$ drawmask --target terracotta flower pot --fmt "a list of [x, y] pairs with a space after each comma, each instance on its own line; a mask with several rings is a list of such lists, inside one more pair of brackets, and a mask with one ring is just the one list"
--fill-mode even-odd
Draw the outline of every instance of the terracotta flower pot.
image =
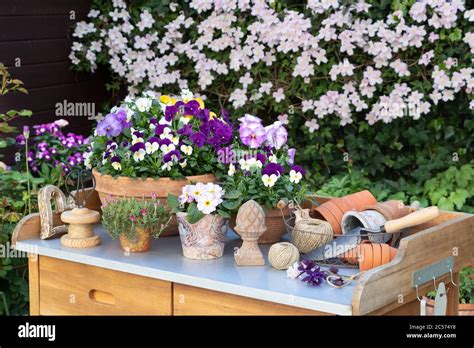
[[127, 252], [144, 252], [150, 250], [151, 240], [151, 233], [150, 229], [144, 229], [139, 227], [135, 227], [135, 236], [128, 238], [125, 234], [120, 234], [119, 237], [120, 245], [123, 250]]
[[223, 254], [226, 238], [227, 227], [225, 223], [226, 221], [222, 216], [215, 214], [206, 215], [196, 223], [192, 224], [187, 221], [187, 213], [180, 212], [176, 214], [179, 227], [179, 233], [184, 256], [191, 259], [204, 260], [214, 259], [222, 256]]
[[348, 251], [340, 256], [343, 260], [353, 264], [359, 264], [360, 271], [366, 271], [384, 264], [388, 263], [394, 259], [398, 250], [392, 247], [387, 244], [379, 243], [372, 243], [368, 241], [364, 241], [355, 248]]
[[351, 211], [362, 211], [367, 205], [376, 203], [376, 198], [368, 191], [367, 190], [359, 192], [340, 198], [334, 198], [317, 207], [312, 209], [311, 215], [315, 218], [328, 221], [332, 227], [335, 235], [341, 234], [342, 230], [341, 226], [344, 213]]
[[[258, 244], [267, 244], [279, 242], [282, 236], [287, 232], [286, 227], [285, 220], [289, 219], [290, 213], [288, 207], [286, 207], [281, 210], [279, 209], [269, 209], [265, 208], [265, 224], [267, 229], [264, 233], [258, 240]], [[234, 229], [236, 223], [235, 221], [235, 217], [232, 217], [229, 222], [229, 226]]]
[[[107, 198], [111, 197], [114, 198], [124, 197], [149, 198], [155, 195], [165, 206], [167, 197], [169, 193], [178, 196], [180, 195], [183, 187], [193, 182], [200, 182], [204, 183], [215, 182], [216, 178], [213, 174], [209, 174], [194, 176], [190, 176], [182, 180], [173, 180], [167, 177], [156, 179], [152, 178], [148, 178], [144, 180], [140, 179], [134, 179], [122, 176], [115, 178], [109, 175], [103, 175], [93, 168], [93, 173], [96, 183], [95, 190], [98, 192], [101, 203], [104, 204]], [[160, 236], [178, 235], [178, 231], [176, 219], [174, 217], [170, 222], [168, 226]]]
[[405, 216], [412, 212], [414, 209], [408, 206], [405, 206], [402, 201], [393, 200], [384, 202], [378, 203], [374, 205], [370, 205], [366, 206], [365, 210], [374, 210], [378, 212], [384, 216], [387, 221], [400, 218]]

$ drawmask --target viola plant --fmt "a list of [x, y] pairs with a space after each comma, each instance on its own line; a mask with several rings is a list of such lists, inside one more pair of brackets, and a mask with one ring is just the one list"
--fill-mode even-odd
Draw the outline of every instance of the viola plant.
[[287, 269], [287, 277], [291, 279], [299, 279], [309, 285], [314, 286], [320, 286], [327, 279], [329, 275], [336, 276], [330, 282], [335, 286], [340, 287], [345, 284], [343, 278], [338, 275], [338, 271], [339, 271], [336, 267], [332, 267], [327, 270], [323, 270], [315, 261], [309, 260], [303, 260], [301, 261], [295, 262], [292, 266]]
[[91, 153], [87, 154], [87, 165], [96, 169], [101, 173], [116, 176], [139, 177], [169, 177], [177, 179], [187, 176], [213, 172], [222, 167], [214, 153], [232, 141], [233, 127], [225, 110], [220, 117], [205, 107], [201, 98], [195, 97], [185, 89], [179, 97], [164, 95], [158, 96], [148, 90], [138, 97], [127, 97], [122, 105], [115, 107], [98, 123], [94, 133]]
[[260, 118], [248, 114], [239, 119], [239, 137], [231, 146], [220, 150], [217, 158], [228, 166], [226, 173], [222, 173], [221, 178], [226, 194], [223, 206], [234, 214], [245, 201], [252, 199], [268, 208], [282, 208], [287, 205], [289, 201], [301, 201], [306, 193], [306, 186], [302, 181], [306, 171], [300, 166], [294, 164], [295, 150], [287, 147], [287, 131], [281, 122], [277, 121], [270, 125], [265, 127]]
[[167, 199], [169, 208], [171, 206], [173, 213], [182, 212], [186, 212], [188, 222], [192, 224], [196, 223], [206, 215], [216, 213], [226, 218], [229, 216], [222, 204], [224, 203], [223, 197], [225, 192], [220, 185], [212, 183], [202, 184], [204, 183], [197, 183], [193, 185], [187, 185], [182, 188], [182, 194], [178, 197], [170, 194]]
[[90, 148], [89, 139], [81, 135], [69, 132], [65, 133], [61, 130], [69, 123], [65, 120], [61, 119], [51, 123], [34, 125], [32, 131], [26, 126], [22, 134], [16, 136], [16, 143], [20, 148], [26, 145], [28, 139], [27, 164], [33, 175], [48, 179], [53, 184], [60, 185], [63, 176], [73, 170], [82, 168], [84, 164], [86, 154]]

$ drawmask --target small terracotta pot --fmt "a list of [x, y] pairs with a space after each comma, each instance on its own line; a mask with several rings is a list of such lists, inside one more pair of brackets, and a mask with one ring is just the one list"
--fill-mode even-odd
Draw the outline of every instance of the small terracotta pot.
[[343, 197], [346, 202], [352, 206], [356, 210], [360, 211], [364, 210], [367, 205], [375, 205], [377, 202], [376, 198], [375, 198], [371, 192], [367, 190], [362, 190], [364, 191], [357, 192]]
[[[258, 240], [258, 244], [267, 244], [279, 242], [281, 238], [287, 231], [285, 221], [289, 218], [290, 214], [289, 208], [285, 206], [282, 210], [274, 208], [275, 209], [269, 209], [265, 208], [265, 224], [267, 229], [264, 233]], [[229, 225], [233, 230], [236, 224], [234, 216], [229, 221]]]
[[402, 201], [393, 200], [384, 202], [378, 203], [374, 205], [370, 205], [366, 206], [365, 210], [374, 210], [378, 212], [384, 216], [387, 221], [400, 218], [405, 216], [412, 212], [414, 209], [408, 206], [405, 206]]
[[193, 224], [189, 223], [187, 219], [187, 213], [179, 212], [177, 216], [180, 238], [183, 251], [183, 255], [187, 258], [201, 260], [207, 260], [221, 257], [223, 254], [226, 238], [226, 234], [227, 230], [226, 221], [223, 217], [217, 214], [212, 214], [206, 215], [197, 222]]
[[119, 237], [120, 245], [123, 250], [127, 252], [144, 252], [149, 250], [151, 245], [151, 229], [144, 229], [139, 227], [135, 227], [135, 234], [132, 238], [127, 238], [125, 234], [120, 234]]
[[367, 190], [359, 192], [340, 198], [334, 198], [322, 204], [311, 211], [312, 216], [318, 219], [322, 219], [328, 221], [332, 226], [334, 234], [337, 235], [342, 233], [341, 223], [342, 223], [343, 214], [349, 211], [361, 211], [368, 205], [377, 203], [375, 197], [368, 191]]
[[360, 271], [365, 271], [379, 266], [387, 263], [391, 261], [395, 258], [397, 251], [398, 250], [386, 244], [372, 243], [368, 241], [364, 241], [355, 248], [347, 252], [340, 256], [344, 260], [350, 263], [354, 264], [359, 263], [359, 267]]

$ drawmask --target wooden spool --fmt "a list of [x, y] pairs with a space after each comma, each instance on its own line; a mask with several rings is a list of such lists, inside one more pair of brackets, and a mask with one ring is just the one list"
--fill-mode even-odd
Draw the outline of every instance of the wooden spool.
[[75, 248], [87, 248], [96, 246], [100, 244], [100, 237], [94, 234], [92, 226], [100, 221], [100, 214], [96, 211], [91, 210], [87, 208], [73, 208], [75, 209], [61, 213], [61, 220], [69, 225], [67, 234], [61, 237], [61, 244], [66, 247]]

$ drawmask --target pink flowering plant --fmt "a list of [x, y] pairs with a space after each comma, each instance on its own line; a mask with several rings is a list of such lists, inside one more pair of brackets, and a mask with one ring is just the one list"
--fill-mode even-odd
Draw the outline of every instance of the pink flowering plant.
[[187, 220], [192, 224], [196, 223], [206, 215], [217, 213], [225, 218], [230, 217], [223, 205], [225, 192], [220, 185], [212, 183], [197, 183], [195, 184], [187, 185], [182, 188], [182, 194], [177, 197], [170, 194], [167, 199], [168, 205], [174, 213], [181, 212], [187, 212]]
[[60, 177], [72, 170], [83, 168], [86, 154], [90, 149], [89, 139], [83, 136], [70, 132], [66, 133], [62, 129], [68, 125], [67, 120], [61, 119], [50, 123], [34, 125], [31, 131], [27, 125], [22, 133], [16, 137], [16, 142], [19, 147], [23, 147], [26, 142], [26, 137], [29, 137], [28, 144], [27, 160], [29, 169], [34, 175], [43, 177], [48, 180], [55, 176], [56, 184], [60, 181]]
[[233, 214], [245, 201], [253, 199], [266, 208], [281, 208], [291, 201], [301, 201], [307, 190], [304, 180], [305, 170], [300, 166], [294, 164], [295, 149], [287, 147], [287, 131], [279, 120], [268, 126], [264, 126], [260, 118], [248, 114], [239, 119], [239, 134], [235, 142], [230, 146], [218, 152], [219, 160], [226, 164], [228, 170], [220, 176], [225, 192], [223, 206]]
[[146, 92], [137, 97], [127, 97], [122, 105], [113, 108], [97, 125], [94, 134], [91, 153], [87, 155], [87, 165], [96, 169], [101, 173], [116, 176], [139, 177], [161, 177], [182, 178], [186, 176], [212, 173], [222, 168], [222, 164], [218, 162], [215, 153], [232, 141], [233, 127], [225, 110], [220, 117], [205, 107], [201, 98], [195, 97], [187, 90], [183, 90], [181, 96], [177, 97], [165, 95], [158, 96], [152, 92]]
[[110, 198], [101, 206], [102, 214], [102, 225], [109, 235], [114, 239], [122, 234], [130, 239], [136, 236], [135, 226], [141, 228], [148, 230], [154, 238], [158, 238], [163, 231], [167, 226], [170, 220], [170, 214], [167, 208], [165, 208], [155, 196], [148, 200], [142, 199], [137, 199], [133, 197], [127, 197], [115, 200]]

